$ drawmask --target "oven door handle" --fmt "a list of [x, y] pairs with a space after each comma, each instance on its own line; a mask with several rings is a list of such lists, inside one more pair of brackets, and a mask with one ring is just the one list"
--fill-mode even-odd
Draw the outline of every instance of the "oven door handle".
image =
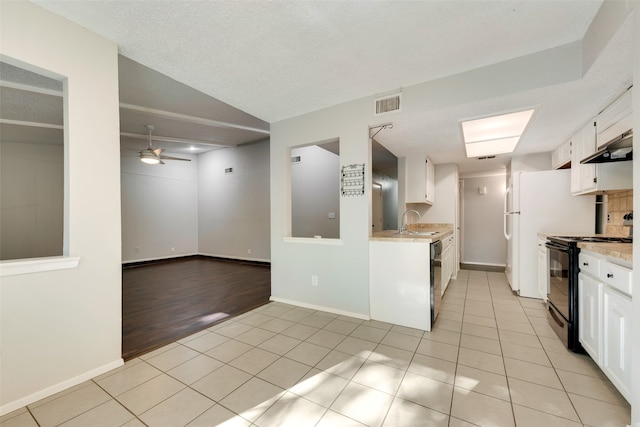
[[556, 323], [562, 328], [564, 328], [565, 324], [560, 320], [555, 312], [551, 306], [549, 306], [548, 309], [551, 316]]
[[563, 252], [568, 252], [569, 248], [566, 246], [561, 245], [550, 242], [548, 240], [545, 244], [545, 246], [549, 249], [555, 250]]

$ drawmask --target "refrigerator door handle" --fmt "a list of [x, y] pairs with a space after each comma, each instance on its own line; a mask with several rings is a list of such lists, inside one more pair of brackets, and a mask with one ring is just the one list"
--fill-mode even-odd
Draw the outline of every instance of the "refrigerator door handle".
[[503, 232], [506, 239], [506, 240], [510, 240], [512, 236], [511, 234], [507, 232], [507, 216], [511, 214], [511, 213], [507, 211], [508, 207], [508, 195], [511, 193], [512, 189], [511, 187], [508, 187], [505, 192], [504, 197], [504, 209]]

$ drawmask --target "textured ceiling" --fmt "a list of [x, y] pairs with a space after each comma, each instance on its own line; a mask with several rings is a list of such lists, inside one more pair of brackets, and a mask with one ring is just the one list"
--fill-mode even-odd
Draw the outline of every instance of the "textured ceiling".
[[[271, 123], [351, 100], [404, 88], [522, 57], [581, 40], [603, 1], [356, 1], [336, 2], [314, 1], [287, 2], [197, 1], [125, 1], [35, 1], [39, 5], [90, 29], [118, 43], [121, 54], [188, 86], [267, 122]], [[436, 162], [458, 162], [464, 171], [504, 167], [505, 158], [478, 166], [478, 162], [464, 159], [458, 132], [457, 120], [534, 105], [545, 106], [518, 147], [520, 153], [547, 151], [556, 147], [595, 112], [623, 90], [631, 82], [630, 36], [628, 31], [606, 48], [615, 51], [597, 63], [582, 80], [506, 95], [489, 95], [482, 101], [437, 105], [419, 114], [394, 117], [394, 128], [380, 135], [379, 141], [398, 156], [426, 149]]]

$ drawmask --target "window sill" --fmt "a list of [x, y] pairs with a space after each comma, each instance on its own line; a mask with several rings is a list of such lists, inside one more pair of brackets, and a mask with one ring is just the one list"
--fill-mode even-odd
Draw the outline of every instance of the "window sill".
[[327, 245], [340, 246], [343, 244], [341, 239], [327, 238], [316, 238], [294, 237], [283, 237], [283, 242], [288, 243], [299, 243], [310, 244]]
[[81, 257], [70, 257], [60, 256], [58, 257], [51, 257], [35, 258], [19, 260], [14, 260], [0, 261], [0, 277], [4, 277], [17, 275], [51, 271], [57, 270], [77, 268]]

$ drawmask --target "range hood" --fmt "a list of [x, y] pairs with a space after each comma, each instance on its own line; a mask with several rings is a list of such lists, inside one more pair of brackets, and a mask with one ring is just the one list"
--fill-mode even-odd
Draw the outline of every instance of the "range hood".
[[616, 137], [599, 147], [597, 152], [587, 157], [580, 161], [581, 164], [585, 164], [604, 163], [622, 161], [632, 160], [633, 156], [633, 130], [631, 129]]

